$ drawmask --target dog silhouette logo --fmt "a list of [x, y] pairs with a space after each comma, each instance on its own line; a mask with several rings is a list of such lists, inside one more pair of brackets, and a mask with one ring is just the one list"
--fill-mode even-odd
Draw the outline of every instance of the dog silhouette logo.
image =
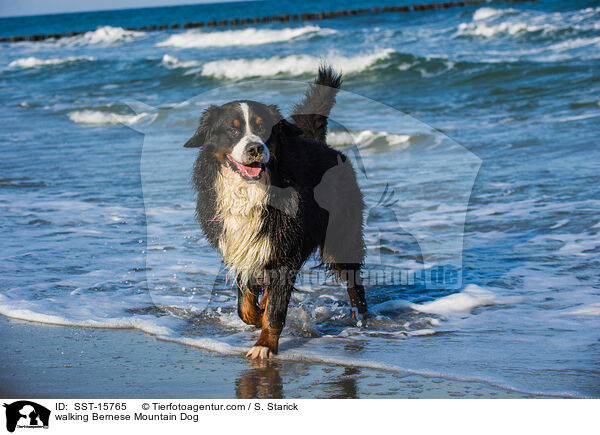
[[9, 432], [14, 432], [16, 428], [48, 428], [51, 411], [43, 406], [34, 402], [22, 400], [3, 405], [6, 409], [6, 427]]

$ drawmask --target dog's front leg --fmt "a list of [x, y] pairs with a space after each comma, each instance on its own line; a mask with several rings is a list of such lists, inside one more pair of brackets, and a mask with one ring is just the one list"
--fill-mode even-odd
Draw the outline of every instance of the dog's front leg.
[[262, 327], [262, 312], [258, 305], [258, 300], [260, 288], [255, 286], [250, 286], [248, 285], [244, 286], [238, 283], [238, 317], [247, 324]]
[[279, 280], [270, 284], [265, 290], [265, 294], [261, 303], [261, 307], [264, 303], [264, 309], [262, 319], [262, 328], [260, 336], [252, 348], [246, 356], [254, 359], [258, 358], [260, 359], [267, 358], [277, 353], [279, 337], [284, 326], [289, 302], [293, 286], [293, 282], [290, 284], [288, 280]]

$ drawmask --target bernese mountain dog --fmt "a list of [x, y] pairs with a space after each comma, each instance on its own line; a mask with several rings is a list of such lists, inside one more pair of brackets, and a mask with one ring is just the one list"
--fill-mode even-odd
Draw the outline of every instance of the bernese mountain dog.
[[315, 80], [299, 104], [295, 105], [289, 121], [285, 119], [276, 106], [245, 100], [233, 101], [221, 106], [212, 105], [203, 112], [198, 129], [184, 147], [200, 147], [193, 171], [193, 183], [197, 193], [196, 214], [204, 234], [214, 248], [219, 250], [238, 289], [238, 315], [246, 323], [261, 328], [260, 336], [246, 357], [263, 359], [277, 353], [279, 337], [284, 326], [288, 306], [298, 272], [310, 255], [317, 254], [322, 264], [347, 284], [352, 317], [360, 322], [368, 310], [359, 273], [366, 253], [363, 237], [363, 200], [352, 165], [345, 155], [326, 144], [327, 120], [343, 78], [330, 67], [322, 65]]

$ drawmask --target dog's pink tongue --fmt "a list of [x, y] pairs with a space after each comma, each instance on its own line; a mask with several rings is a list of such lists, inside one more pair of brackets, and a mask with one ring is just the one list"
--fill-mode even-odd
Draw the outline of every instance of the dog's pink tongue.
[[251, 166], [244, 165], [234, 160], [231, 156], [227, 155], [227, 157], [231, 162], [235, 164], [239, 172], [242, 176], [251, 178], [255, 178], [259, 177], [262, 170], [263, 169], [261, 164], [254, 164]]
[[249, 166], [239, 165], [242, 175], [249, 177], [255, 178], [259, 176], [262, 169], [260, 166]]

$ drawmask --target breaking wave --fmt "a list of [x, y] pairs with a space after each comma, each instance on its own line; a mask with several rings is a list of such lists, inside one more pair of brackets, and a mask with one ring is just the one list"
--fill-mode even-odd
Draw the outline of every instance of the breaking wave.
[[[314, 72], [316, 66], [323, 60], [317, 57], [302, 54], [283, 57], [244, 59], [219, 60], [206, 63], [202, 68], [201, 72], [203, 76], [209, 76], [226, 79], [242, 79], [252, 77], [265, 77], [281, 75], [300, 75]], [[326, 57], [329, 64], [346, 74], [360, 72], [372, 66], [378, 61], [389, 57], [395, 50], [386, 49], [375, 53], [347, 57], [334, 55]]]
[[278, 29], [263, 29], [251, 28], [240, 30], [232, 30], [212, 32], [208, 32], [196, 30], [191, 30], [184, 33], [172, 35], [164, 41], [155, 45], [162, 47], [191, 48], [219, 47], [234, 46], [247, 46], [281, 42], [293, 40], [303, 36], [322, 35], [327, 35], [337, 33], [337, 31], [330, 29], [323, 29], [318, 26], [303, 26], [305, 27]]
[[362, 150], [375, 151], [388, 150], [391, 148], [398, 149], [402, 149], [411, 145], [411, 140], [415, 140], [417, 135], [413, 136], [409, 135], [396, 134], [385, 132], [377, 132], [370, 130], [365, 130], [353, 132], [345, 131], [337, 131], [333, 130], [327, 133], [327, 143], [331, 146], [337, 148], [342, 148], [355, 145]]
[[144, 119], [149, 119], [153, 116], [147, 113], [131, 114], [121, 114], [112, 112], [92, 110], [79, 110], [68, 113], [68, 116], [70, 120], [76, 123], [91, 126], [100, 126], [124, 124], [129, 125], [134, 124]]
[[492, 17], [497, 18], [504, 15], [508, 14], [512, 14], [517, 11], [513, 9], [498, 9], [486, 7], [481, 7], [474, 13], [473, 18], [474, 22], [475, 21], [485, 20]]
[[169, 69], [184, 68], [197, 67], [201, 65], [201, 62], [197, 61], [182, 61], [175, 57], [165, 54], [162, 59], [161, 64], [162, 65]]
[[462, 23], [458, 26], [457, 35], [462, 36], [477, 36], [486, 38], [490, 38], [502, 34], [513, 35], [536, 32], [547, 32], [557, 30], [555, 26], [548, 24], [537, 25], [523, 22], [504, 22], [495, 24], [480, 22], [476, 22], [472, 23]]
[[544, 13], [529, 11], [518, 11], [514, 9], [499, 9], [484, 7], [479, 9], [473, 14], [472, 21], [460, 23], [456, 32], [456, 36], [473, 36], [487, 38], [506, 35], [513, 36], [518, 36], [532, 34], [539, 34], [551, 36], [565, 32], [577, 34], [598, 30], [598, 16], [600, 12], [600, 8], [589, 8], [582, 10], [559, 13]]
[[85, 32], [84, 34], [69, 38], [59, 40], [60, 45], [61, 44], [72, 46], [91, 45], [113, 45], [123, 43], [131, 42], [136, 39], [146, 36], [144, 32], [130, 31], [120, 27], [104, 26], [96, 29], [97, 30]]
[[30, 57], [17, 59], [9, 63], [9, 68], [34, 68], [43, 66], [56, 65], [81, 61], [93, 61], [96, 59], [94, 57], [86, 56], [82, 56], [78, 57], [54, 58], [43, 59], [35, 57]]

